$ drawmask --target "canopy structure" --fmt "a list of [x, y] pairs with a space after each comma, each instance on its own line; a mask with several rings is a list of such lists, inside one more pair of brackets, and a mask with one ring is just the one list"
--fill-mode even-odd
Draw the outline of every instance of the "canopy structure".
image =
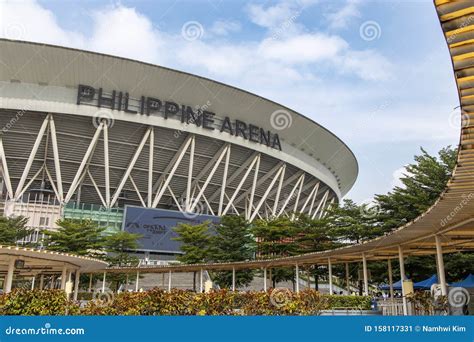
[[429, 278], [419, 282], [415, 283], [413, 287], [414, 287], [414, 289], [426, 290], [430, 290], [432, 285], [434, 284], [438, 284], [439, 283], [437, 275], [435, 275], [437, 274], [433, 275]]
[[14, 277], [40, 277], [42, 281], [45, 276], [52, 277], [61, 275], [61, 289], [65, 288], [67, 278], [70, 278], [73, 271], [76, 275], [76, 279], [79, 279], [80, 273], [89, 272], [95, 272], [108, 266], [104, 261], [88, 257], [74, 255], [66, 253], [13, 246], [4, 246], [0, 245], [0, 275], [5, 277], [3, 290], [7, 292], [11, 291]]
[[[435, 203], [416, 219], [383, 236], [362, 243], [336, 249], [290, 257], [241, 262], [212, 264], [160, 266], [144, 266], [147, 272], [188, 271], [197, 271], [201, 269], [241, 269], [296, 265], [306, 265], [355, 262], [373, 260], [402, 259], [408, 255], [427, 255], [448, 253], [474, 250], [474, 21], [472, 17], [474, 10], [474, 3], [467, 1], [436, 0], [435, 5], [453, 64], [461, 107], [462, 119], [460, 139], [458, 147], [458, 159], [446, 188]], [[140, 268], [131, 268], [109, 269], [113, 272], [136, 271]]]
[[450, 284], [451, 287], [457, 287], [470, 288], [474, 288], [474, 276], [473, 274], [469, 274], [464, 280]]
[[[393, 288], [393, 290], [401, 290], [402, 288], [402, 284], [401, 280], [398, 281], [392, 284]], [[386, 291], [390, 290], [390, 285], [386, 284], [379, 286], [379, 289], [382, 290]]]

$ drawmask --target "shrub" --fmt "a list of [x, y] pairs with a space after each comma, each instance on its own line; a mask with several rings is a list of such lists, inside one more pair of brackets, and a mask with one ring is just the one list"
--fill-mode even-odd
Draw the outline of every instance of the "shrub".
[[309, 289], [296, 293], [286, 289], [271, 289], [266, 292], [233, 292], [225, 289], [221, 290], [214, 290], [208, 293], [196, 293], [189, 291], [174, 289], [169, 293], [157, 288], [143, 292], [126, 292], [103, 297], [104, 300], [96, 299], [90, 300], [82, 309], [77, 302], [68, 301], [64, 292], [60, 290], [16, 290], [8, 294], [0, 296], [0, 314], [7, 315], [72, 315], [76, 314], [85, 315], [318, 315], [321, 310], [343, 308], [370, 309], [370, 297], [321, 295], [317, 291]]

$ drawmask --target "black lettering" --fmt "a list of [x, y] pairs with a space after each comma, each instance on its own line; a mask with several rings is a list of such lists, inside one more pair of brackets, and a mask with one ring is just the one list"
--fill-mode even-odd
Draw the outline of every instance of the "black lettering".
[[236, 136], [237, 136], [241, 135], [244, 139], [247, 139], [246, 131], [247, 129], [247, 124], [239, 120], [236, 120]]
[[79, 105], [83, 99], [88, 102], [89, 102], [93, 100], [95, 94], [95, 90], [93, 87], [85, 85], [79, 85], [78, 88], [77, 101], [77, 105]]
[[164, 111], [165, 119], [168, 119], [168, 116], [171, 115], [175, 115], [179, 110], [179, 105], [173, 102], [167, 102], [169, 101], [165, 102], [165, 109]]
[[227, 131], [229, 134], [234, 135], [233, 129], [229, 117], [225, 117], [221, 127], [220, 132]]
[[205, 111], [203, 111], [202, 115], [203, 117], [202, 122], [203, 128], [213, 130], [215, 129], [213, 125], [214, 123], [213, 116], [216, 114], [211, 112]]
[[129, 94], [127, 93], [125, 93], [124, 100], [124, 111], [128, 113], [132, 113], [136, 114], [137, 112], [138, 111], [130, 110], [129, 107]]
[[250, 124], [249, 125], [249, 140], [253, 142], [260, 142], [258, 134], [259, 133], [259, 129], [257, 126]]
[[[202, 122], [202, 114], [199, 110], [196, 114], [190, 106], [184, 106], [183, 104], [182, 109], [182, 117], [184, 116], [187, 124], [192, 123], [200, 127]], [[184, 123], [183, 118], [182, 120]]]
[[98, 107], [100, 108], [104, 106], [107, 107], [111, 108], [112, 110], [115, 109], [115, 102], [116, 92], [117, 91], [113, 90], [111, 98], [107, 97], [104, 97], [103, 94], [102, 88], [99, 88], [98, 97]]
[[271, 134], [269, 130], [265, 132], [265, 130], [261, 128], [260, 129], [260, 143], [265, 145], [270, 146], [270, 140]]
[[118, 111], [122, 110], [122, 102], [123, 94], [120, 90], [118, 97], [118, 105], [117, 110], [120, 110]]
[[273, 148], [277, 149], [281, 151], [282, 150], [278, 134], [275, 134], [273, 137], [273, 141], [272, 148]]
[[159, 111], [161, 109], [162, 103], [160, 100], [152, 97], [147, 97], [146, 102], [146, 114], [149, 115], [150, 115], [150, 113]]

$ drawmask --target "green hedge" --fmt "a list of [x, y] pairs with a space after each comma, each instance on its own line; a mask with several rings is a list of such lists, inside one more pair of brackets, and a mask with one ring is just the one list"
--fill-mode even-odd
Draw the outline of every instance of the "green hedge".
[[266, 292], [233, 292], [225, 289], [204, 294], [174, 289], [169, 293], [159, 289], [154, 289], [149, 291], [133, 293], [127, 292], [117, 294], [109, 293], [98, 295], [96, 300], [92, 300], [82, 307], [72, 301], [68, 301], [63, 291], [57, 290], [16, 290], [8, 294], [0, 295], [0, 314], [5, 315], [318, 315], [321, 310], [349, 308], [366, 310], [370, 309], [370, 297], [327, 295], [322, 295], [314, 290], [304, 290], [299, 293], [295, 293], [285, 289], [270, 290]]

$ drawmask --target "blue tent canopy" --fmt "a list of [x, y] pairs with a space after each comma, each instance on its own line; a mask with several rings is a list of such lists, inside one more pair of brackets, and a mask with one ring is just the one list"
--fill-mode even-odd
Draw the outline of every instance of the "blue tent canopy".
[[[402, 284], [401, 280], [397, 281], [398, 282], [393, 283], [393, 289], [396, 290], [401, 290], [402, 288]], [[387, 284], [385, 285], [380, 285], [379, 288], [381, 290], [390, 290], [390, 286]]]
[[415, 283], [414, 284], [414, 289], [420, 289], [429, 290], [433, 284], [437, 284], [438, 283], [438, 279], [437, 275], [432, 275], [431, 277], [422, 281]]
[[470, 288], [474, 288], [474, 276], [473, 274], [469, 274], [464, 280], [454, 283], [451, 283], [450, 286], [453, 287], [459, 287]]

